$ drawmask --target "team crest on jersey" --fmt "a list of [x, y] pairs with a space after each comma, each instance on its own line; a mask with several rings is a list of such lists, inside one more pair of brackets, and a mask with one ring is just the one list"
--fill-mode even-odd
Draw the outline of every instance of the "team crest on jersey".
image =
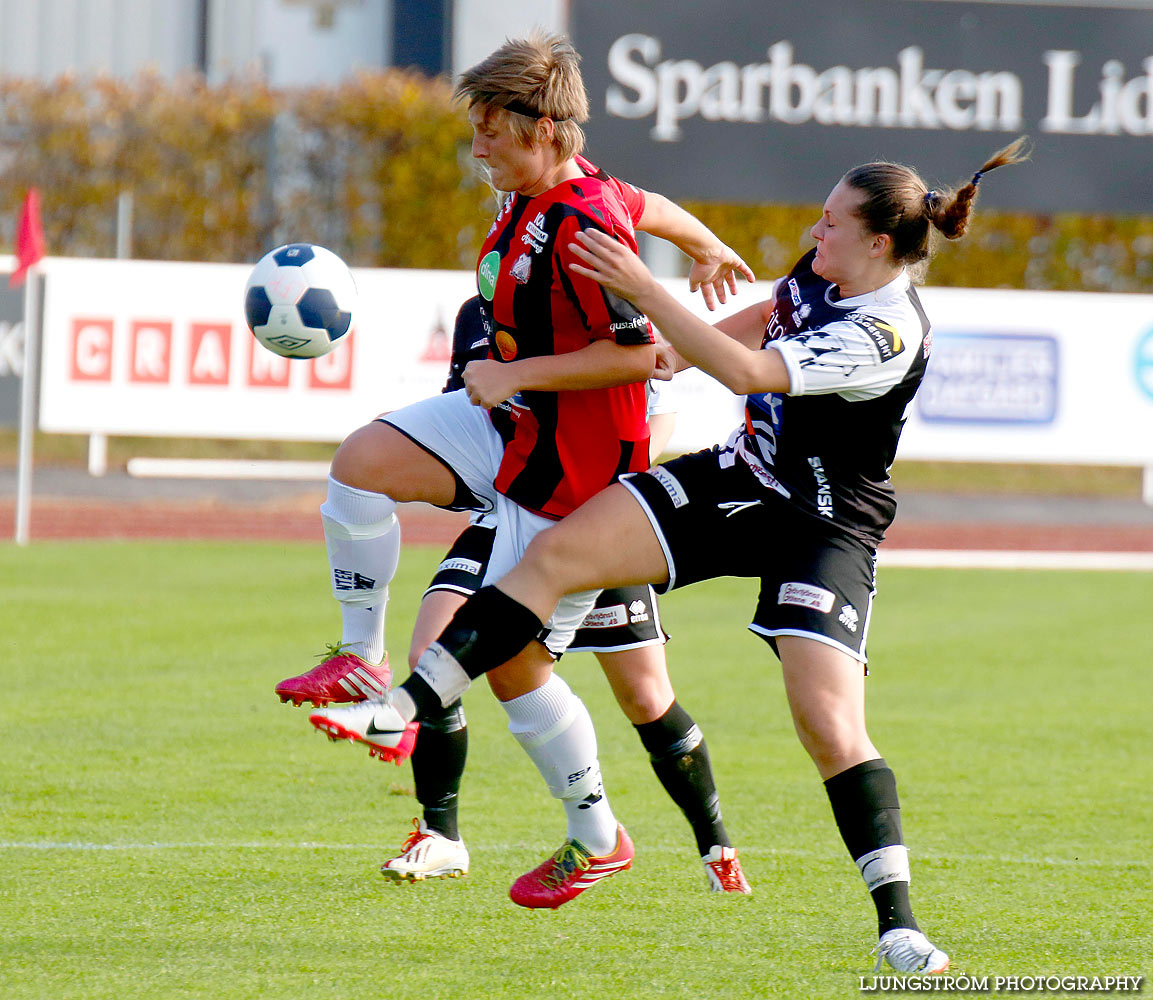
[[863, 330], [873, 342], [878, 352], [881, 361], [885, 362], [900, 354], [904, 349], [904, 345], [896, 328], [890, 324], [860, 312], [850, 314], [847, 318]]
[[509, 272], [514, 279], [520, 284], [525, 284], [529, 281], [532, 263], [532, 256], [527, 251], [516, 259]]
[[516, 340], [512, 334], [505, 330], [501, 329], [496, 332], [495, 341], [496, 347], [501, 357], [505, 361], [509, 361], [514, 360], [518, 352]]

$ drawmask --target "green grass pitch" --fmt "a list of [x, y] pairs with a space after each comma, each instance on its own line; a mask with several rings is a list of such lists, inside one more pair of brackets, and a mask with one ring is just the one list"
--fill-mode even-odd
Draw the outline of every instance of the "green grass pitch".
[[[840, 844], [820, 782], [792, 733], [775, 659], [745, 627], [755, 599], [752, 581], [722, 580], [670, 596], [663, 604], [674, 683], [709, 740], [729, 830], [739, 846], [755, 895], [737, 899], [708, 894], [686, 822], [664, 796], [591, 656], [567, 657], [560, 669], [597, 720], [607, 792], [638, 845], [636, 866], [555, 912], [524, 912], [507, 899], [507, 885], [561, 842], [564, 821], [482, 685], [466, 698], [473, 744], [461, 809], [474, 869], [467, 879], [394, 887], [376, 873], [416, 815], [409, 770], [371, 761], [364, 747], [329, 743], [271, 691], [278, 680], [305, 667], [339, 628], [320, 545], [92, 543], [0, 547], [0, 632], [4, 649], [0, 729], [0, 991], [7, 1000], [133, 998], [646, 998], [853, 998], [871, 978], [875, 922], [859, 876]], [[883, 569], [871, 636], [870, 732], [897, 772], [913, 866], [913, 898], [922, 926], [953, 956], [956, 975], [1143, 975], [1153, 971], [1153, 792], [1153, 575], [1132, 573], [985, 572]], [[410, 549], [393, 588], [389, 634], [395, 662], [403, 663], [409, 625], [440, 550]]]

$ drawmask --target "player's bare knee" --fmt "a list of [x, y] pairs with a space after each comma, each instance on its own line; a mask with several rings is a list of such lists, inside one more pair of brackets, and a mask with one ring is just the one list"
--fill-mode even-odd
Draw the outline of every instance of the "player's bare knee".
[[559, 581], [567, 580], [576, 561], [577, 553], [565, 538], [565, 532], [552, 528], [538, 533], [528, 547], [522, 563], [525, 569], [534, 572], [544, 579]]
[[669, 701], [662, 692], [645, 690], [616, 691], [617, 702], [626, 717], [633, 725], [640, 725], [658, 720], [668, 709]]
[[378, 463], [379, 456], [371, 444], [372, 438], [371, 425], [361, 428], [349, 435], [341, 444], [334, 455], [330, 470], [332, 477], [339, 482], [351, 487], [376, 492], [385, 492], [381, 487]]

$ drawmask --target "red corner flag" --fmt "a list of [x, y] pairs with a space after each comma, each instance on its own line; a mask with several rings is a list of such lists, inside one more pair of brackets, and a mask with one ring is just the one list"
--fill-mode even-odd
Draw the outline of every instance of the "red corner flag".
[[38, 189], [32, 187], [27, 193], [22, 209], [16, 236], [16, 248], [17, 268], [9, 279], [9, 287], [15, 287], [23, 283], [28, 269], [44, 257], [46, 249], [40, 214], [40, 201]]

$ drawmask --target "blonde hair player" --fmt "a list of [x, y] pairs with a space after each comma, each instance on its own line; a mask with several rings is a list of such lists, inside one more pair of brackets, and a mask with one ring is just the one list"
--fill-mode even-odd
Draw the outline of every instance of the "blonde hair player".
[[[384, 631], [387, 591], [401, 551], [396, 503], [419, 500], [449, 509], [491, 512], [498, 521], [487, 577], [495, 579], [512, 567], [536, 534], [551, 527], [625, 471], [641, 471], [649, 466], [644, 387], [655, 367], [656, 351], [649, 322], [636, 307], [571, 269], [573, 239], [590, 227], [635, 249], [637, 227], [670, 240], [694, 260], [691, 281], [710, 303], [736, 289], [736, 272], [751, 278], [748, 266], [701, 223], [669, 201], [613, 179], [580, 155], [588, 107], [576, 52], [564, 38], [540, 34], [507, 43], [462, 76], [456, 92], [466, 102], [473, 131], [472, 155], [486, 168], [493, 186], [508, 193], [481, 247], [476, 274], [483, 324], [491, 339], [492, 358], [471, 363], [463, 373], [465, 387], [389, 413], [354, 432], [339, 447], [332, 463], [327, 500], [321, 508], [333, 588], [342, 611], [342, 641], [319, 666], [276, 687], [282, 700], [320, 704], [353, 701], [352, 709], [321, 708], [309, 720], [334, 738], [365, 742], [375, 756], [395, 760], [410, 754], [416, 735], [412, 726], [380, 731], [355, 701], [388, 686]], [[508, 714], [509, 726], [565, 809], [567, 832], [562, 849], [512, 886], [511, 897], [522, 906], [556, 907], [632, 864], [633, 843], [614, 815], [603, 787], [593, 724], [583, 703], [551, 669], [597, 597], [595, 589], [562, 599], [544, 629], [490, 676], [490, 685]], [[507, 438], [496, 429], [492, 415], [507, 406], [511, 432]]]

